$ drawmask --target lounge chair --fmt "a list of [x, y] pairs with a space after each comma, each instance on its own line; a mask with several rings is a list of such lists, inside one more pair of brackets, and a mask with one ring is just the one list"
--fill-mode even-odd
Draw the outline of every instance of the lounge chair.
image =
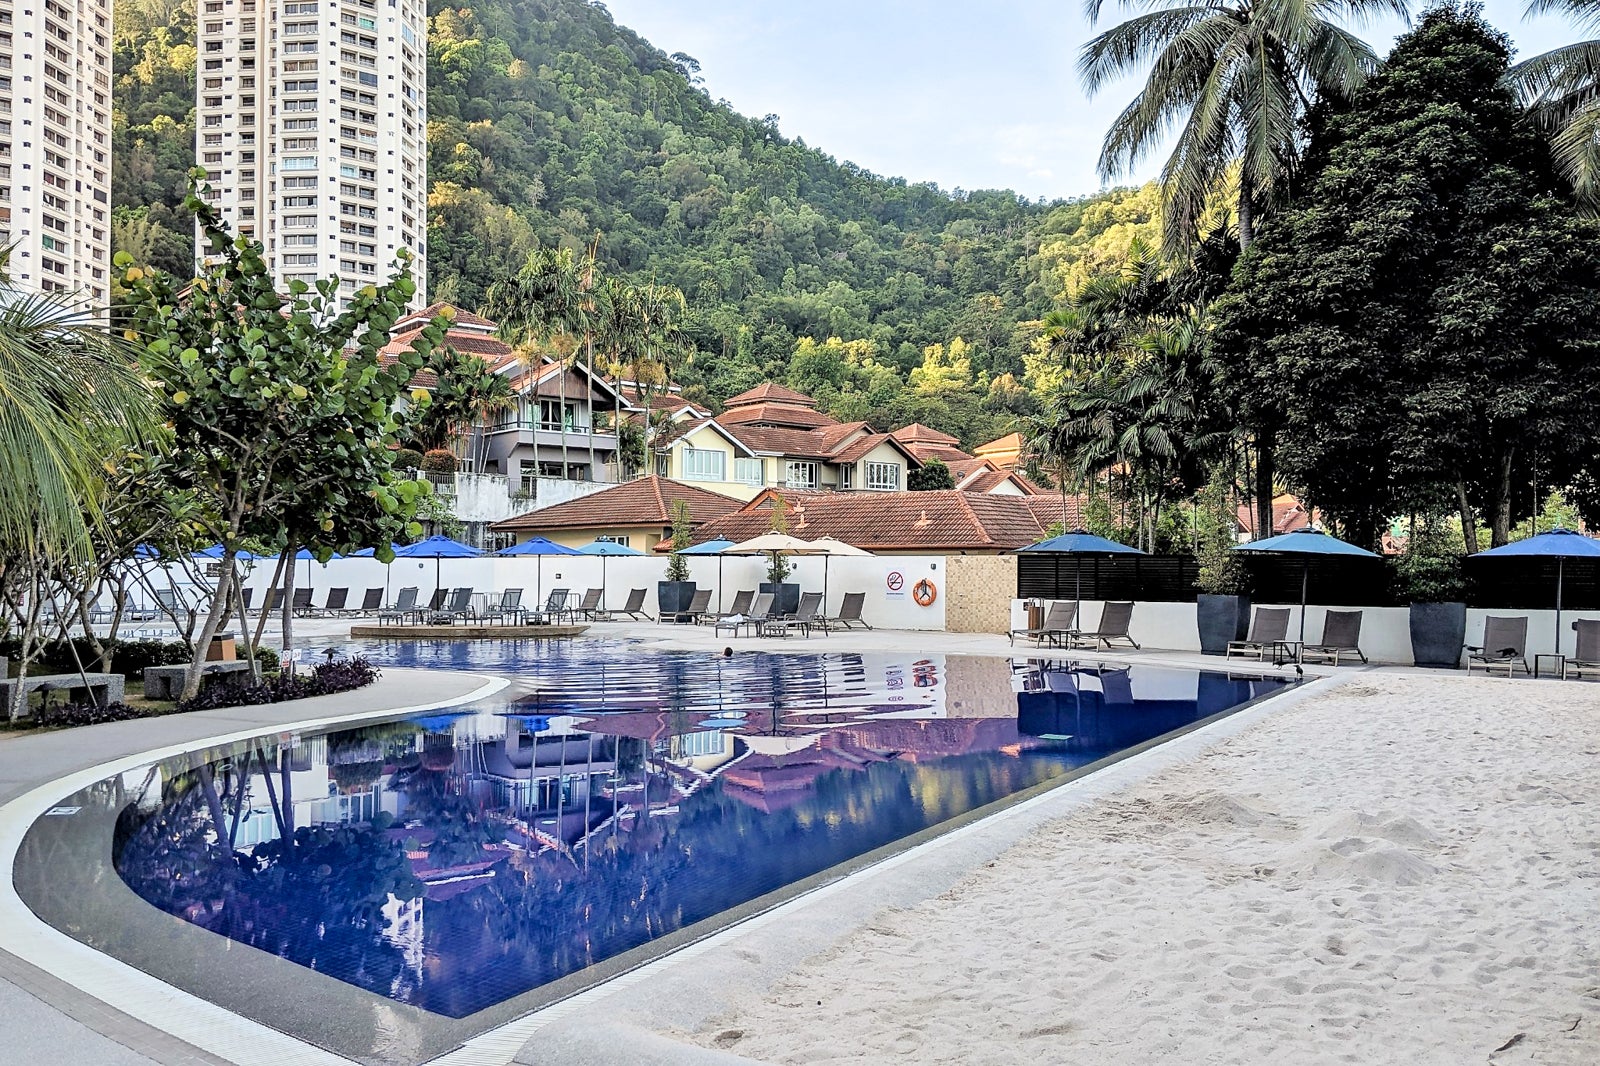
[[400, 590], [395, 601], [390, 607], [378, 610], [377, 619], [380, 626], [392, 621], [402, 625], [417, 614], [417, 599], [420, 590], [416, 587], [407, 587]]
[[1111, 649], [1113, 641], [1126, 641], [1133, 649], [1139, 649], [1140, 645], [1130, 637], [1129, 632], [1134, 606], [1132, 602], [1113, 602], [1105, 602], [1096, 630], [1092, 631], [1081, 631], [1073, 635], [1075, 642], [1087, 647]]
[[295, 589], [291, 609], [295, 617], [304, 617], [313, 611], [313, 589], [309, 587]]
[[757, 631], [760, 636], [778, 636], [787, 637], [792, 629], [799, 629], [803, 635], [809, 638], [812, 629], [818, 622], [817, 616], [822, 604], [822, 593], [804, 593], [795, 613], [791, 618], [771, 619], [761, 624]]
[[436, 588], [432, 593], [425, 610], [427, 614], [431, 614], [443, 610], [447, 598], [449, 594], [449, 590], [442, 588]]
[[564, 588], [551, 589], [543, 608], [524, 611], [524, 621], [536, 624], [546, 624], [560, 621], [563, 615], [570, 617], [570, 613], [566, 605], [569, 590]]
[[1353, 654], [1366, 664], [1367, 659], [1359, 647], [1359, 641], [1363, 611], [1330, 611], [1325, 614], [1322, 638], [1319, 642], [1306, 645], [1302, 650], [1301, 661], [1313, 658], [1338, 666], [1342, 658]]
[[1526, 655], [1526, 641], [1528, 620], [1526, 616], [1488, 616], [1485, 621], [1483, 643], [1478, 646], [1463, 646], [1467, 656], [1467, 671], [1470, 675], [1473, 664], [1477, 663], [1485, 666], [1506, 665], [1508, 678], [1512, 676], [1515, 664], [1520, 661], [1526, 674], [1531, 674]]
[[179, 601], [176, 591], [169, 589], [156, 590], [155, 595], [159, 611], [162, 616], [171, 620], [180, 628], [185, 628], [192, 622], [193, 612], [188, 606]]
[[1053, 644], [1070, 639], [1075, 632], [1074, 628], [1078, 606], [1075, 601], [1053, 601], [1039, 627], [1011, 631], [1010, 640], [1013, 647], [1018, 636], [1033, 640], [1037, 645], [1047, 641]]
[[330, 617], [345, 613], [349, 590], [345, 587], [330, 589], [327, 594], [324, 605], [311, 612], [323, 617]]
[[471, 602], [474, 591], [471, 587], [456, 587], [450, 592], [447, 604], [440, 609], [430, 611], [427, 617], [429, 624], [450, 624], [457, 620], [470, 621], [476, 618], [476, 613], [472, 607]]
[[599, 610], [594, 613], [595, 620], [610, 621], [619, 616], [624, 616], [636, 620], [642, 619], [648, 621], [653, 619], [644, 611], [644, 605], [647, 594], [647, 589], [630, 589], [625, 606], [619, 609], [615, 608]]
[[727, 628], [734, 636], [738, 636], [742, 628], [748, 627], [754, 632], [758, 632], [761, 625], [768, 621], [774, 606], [775, 596], [771, 593], [760, 593], [755, 598], [748, 615], [733, 615], [719, 620], [715, 623], [714, 632], [719, 633]]
[[1571, 623], [1576, 635], [1576, 647], [1573, 655], [1563, 660], [1561, 676], [1564, 681], [1570, 671], [1581, 678], [1586, 670], [1600, 672], [1600, 620], [1577, 620]]
[[698, 619], [699, 624], [712, 624], [724, 618], [736, 615], [742, 615], [748, 612], [755, 595], [754, 590], [741, 590], [736, 595], [729, 611], [721, 612], [707, 612]]
[[484, 620], [498, 620], [505, 625], [520, 620], [525, 613], [521, 605], [523, 588], [511, 588], [503, 590], [499, 602], [487, 605], [480, 617]]
[[706, 614], [709, 607], [712, 590], [706, 589], [696, 591], [693, 595], [687, 609], [676, 614], [675, 619], [682, 622], [696, 623], [698, 619]]
[[286, 594], [284, 589], [278, 588], [272, 590], [272, 594], [268, 603], [264, 609], [269, 613], [280, 611]]
[[1286, 640], [1291, 612], [1290, 608], [1256, 608], [1247, 639], [1228, 641], [1224, 657], [1230, 658], [1236, 653], [1243, 655], [1254, 653], [1259, 661], [1264, 661], [1266, 652]]
[[858, 592], [845, 593], [838, 615], [819, 619], [819, 623], [826, 631], [836, 628], [849, 630], [858, 626], [869, 631], [872, 627], [861, 618], [866, 593]]
[[382, 600], [385, 590], [381, 588], [368, 588], [365, 592], [362, 603], [359, 608], [345, 611], [346, 614], [369, 614], [379, 611], [382, 606]]
[[251, 610], [254, 590], [253, 588], [246, 587], [241, 589], [240, 593], [243, 610], [247, 613]]
[[580, 617], [592, 620], [595, 613], [600, 607], [604, 592], [604, 588], [591, 588], [586, 590], [584, 595], [578, 606], [572, 612], [574, 618]]

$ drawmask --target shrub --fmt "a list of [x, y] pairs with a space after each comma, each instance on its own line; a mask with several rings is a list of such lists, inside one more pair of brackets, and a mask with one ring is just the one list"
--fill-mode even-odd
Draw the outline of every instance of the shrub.
[[198, 695], [177, 705], [177, 711], [181, 712], [281, 702], [349, 691], [370, 685], [381, 676], [378, 668], [364, 658], [357, 656], [321, 664], [301, 674], [276, 676], [260, 682], [246, 679], [221, 681], [203, 687]]
[[1456, 602], [1462, 600], [1465, 590], [1465, 581], [1452, 537], [1441, 519], [1434, 517], [1423, 517], [1412, 523], [1406, 548], [1394, 566], [1394, 591], [1398, 601], [1410, 603]]
[[400, 448], [395, 451], [392, 458], [392, 465], [394, 469], [402, 471], [416, 470], [420, 467], [424, 459], [424, 454], [420, 451], [408, 448]]
[[421, 470], [426, 473], [441, 474], [453, 474], [457, 468], [457, 460], [453, 453], [445, 449], [431, 449], [424, 454], [420, 463]]
[[33, 717], [35, 722], [42, 726], [61, 727], [90, 725], [136, 719], [149, 716], [147, 711], [117, 701], [98, 707], [85, 701], [42, 706]]

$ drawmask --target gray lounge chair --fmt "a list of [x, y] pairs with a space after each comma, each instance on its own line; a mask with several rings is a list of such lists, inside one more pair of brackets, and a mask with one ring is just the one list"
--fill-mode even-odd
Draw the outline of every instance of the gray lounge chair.
[[443, 610], [445, 605], [446, 600], [449, 595], [449, 590], [444, 588], [436, 588], [432, 593], [425, 609], [426, 614], [431, 614]]
[[187, 627], [193, 621], [193, 612], [187, 605], [180, 601], [175, 590], [169, 589], [155, 590], [155, 596], [160, 615], [170, 620], [181, 629]]
[[708, 589], [696, 591], [693, 595], [687, 609], [674, 616], [680, 621], [695, 623], [708, 612], [712, 591]]
[[708, 613], [703, 614], [697, 621], [701, 624], [712, 624], [724, 618], [736, 615], [742, 615], [748, 612], [755, 595], [754, 590], [740, 590], [736, 595], [730, 609], [724, 612]]
[[[276, 588], [271, 591], [271, 595], [267, 604], [264, 610], [270, 613], [280, 611], [283, 605], [286, 593], [284, 589], [280, 588]], [[158, 601], [161, 595], [158, 592]]]
[[1050, 604], [1040, 625], [1036, 628], [1027, 628], [1011, 631], [1010, 640], [1013, 647], [1018, 636], [1033, 640], [1036, 645], [1046, 642], [1055, 644], [1069, 640], [1075, 633], [1075, 625], [1078, 606], [1075, 601], [1055, 601]]
[[1286, 640], [1291, 613], [1290, 608], [1256, 608], [1247, 639], [1228, 642], [1225, 653], [1225, 658], [1230, 658], [1236, 653], [1241, 655], [1254, 654], [1259, 661], [1265, 660], [1265, 654], [1279, 643]]
[[586, 590], [581, 602], [573, 611], [573, 616], [592, 620], [595, 613], [599, 610], [604, 594], [604, 588], [591, 588]]
[[858, 592], [845, 593], [838, 615], [819, 619], [819, 623], [826, 630], [837, 628], [846, 630], [858, 627], [869, 630], [873, 628], [861, 618], [866, 593]]
[[564, 588], [551, 589], [544, 607], [524, 612], [524, 621], [536, 624], [547, 624], [560, 621], [563, 616], [570, 617], [570, 612], [566, 606], [569, 590]]
[[748, 627], [754, 632], [758, 632], [761, 625], [767, 621], [773, 610], [775, 598], [773, 593], [760, 593], [755, 599], [748, 614], [741, 616], [730, 616], [715, 622], [714, 632], [719, 633], [726, 629], [737, 637], [742, 629]]
[[644, 605], [647, 594], [647, 589], [630, 589], [626, 603], [622, 608], [609, 608], [595, 611], [593, 616], [596, 621], [612, 621], [621, 616], [636, 620], [652, 620], [644, 609]]
[[380, 588], [367, 588], [361, 606], [353, 610], [346, 610], [345, 614], [368, 614], [376, 612], [381, 609], [384, 589]]
[[324, 604], [321, 608], [315, 608], [308, 612], [323, 617], [331, 617], [344, 613], [346, 606], [349, 591], [347, 587], [329, 589]]
[[243, 610], [248, 613], [251, 609], [254, 590], [253, 588], [245, 587], [240, 592]]
[[1563, 660], [1561, 676], [1563, 680], [1567, 679], [1569, 671], [1580, 677], [1587, 671], [1600, 672], [1600, 620], [1576, 620], [1571, 625], [1576, 634], [1576, 647], [1573, 655]]
[[1114, 641], [1124, 641], [1136, 650], [1141, 646], [1130, 637], [1129, 632], [1134, 606], [1132, 602], [1113, 602], [1104, 603], [1097, 628], [1093, 631], [1083, 631], [1075, 634], [1076, 641], [1084, 646], [1109, 649]]
[[482, 613], [481, 618], [486, 621], [495, 620], [507, 625], [520, 620], [525, 612], [521, 605], [523, 588], [503, 589], [499, 602], [488, 605]]
[[447, 603], [440, 609], [428, 612], [428, 622], [432, 624], [450, 624], [458, 620], [471, 621], [476, 618], [476, 613], [472, 607], [471, 602], [474, 590], [470, 587], [457, 587], [451, 590]]
[[291, 609], [292, 613], [297, 617], [304, 617], [313, 611], [313, 589], [309, 587], [295, 589]]
[[1306, 645], [1302, 650], [1302, 662], [1314, 658], [1338, 666], [1341, 659], [1353, 655], [1366, 664], [1367, 659], [1359, 647], [1359, 641], [1363, 611], [1330, 611], [1325, 614], [1322, 638], [1319, 642]]
[[787, 637], [792, 630], [799, 629], [808, 639], [812, 629], [819, 622], [817, 617], [822, 603], [822, 593], [804, 593], [793, 616], [780, 619], [771, 619], [761, 624], [758, 629], [758, 635]]
[[392, 622], [404, 624], [417, 614], [417, 599], [420, 590], [416, 587], [407, 587], [400, 590], [395, 601], [390, 607], [380, 610], [377, 615], [379, 626]]
[[1508, 678], [1512, 676], [1515, 664], [1520, 661], [1526, 674], [1531, 674], [1526, 655], [1526, 641], [1528, 620], [1526, 616], [1488, 616], [1485, 621], [1483, 643], [1478, 646], [1464, 646], [1467, 657], [1467, 671], [1470, 675], [1474, 663], [1485, 666], [1506, 665]]

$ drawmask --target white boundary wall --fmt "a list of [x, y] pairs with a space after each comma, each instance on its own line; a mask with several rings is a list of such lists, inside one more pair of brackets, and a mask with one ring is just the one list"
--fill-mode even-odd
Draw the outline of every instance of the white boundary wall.
[[[1310, 604], [1306, 611], [1306, 637], [1310, 643], [1319, 638], [1327, 610], [1361, 610], [1363, 614], [1360, 647], [1371, 661], [1409, 665], [1413, 662], [1409, 634], [1409, 608], [1397, 607], [1328, 607]], [[1141, 601], [1136, 604], [1130, 629], [1133, 639], [1146, 647], [1168, 650], [1199, 652], [1199, 640], [1195, 604]], [[1467, 614], [1466, 643], [1481, 644], [1487, 615], [1528, 616], [1528, 653], [1530, 667], [1535, 654], [1554, 653], [1555, 611], [1496, 610], [1469, 608]], [[1574, 635], [1570, 627], [1573, 619], [1600, 619], [1600, 612], [1562, 611], [1562, 648], [1568, 655], [1574, 651]], [[1083, 624], [1092, 628], [1098, 620], [1104, 601], [1085, 600], [1082, 607]], [[1289, 633], [1292, 638], [1299, 634], [1300, 608], [1298, 604], [1257, 604], [1253, 607], [1291, 607]], [[1022, 629], [1027, 619], [1023, 600], [1013, 598], [1011, 610], [1013, 628]]]
[[[347, 587], [349, 607], [360, 606], [367, 588], [385, 588], [384, 604], [392, 602], [401, 587], [418, 586], [420, 603], [427, 602], [437, 582], [448, 588], [468, 585], [481, 594], [521, 587], [525, 606], [543, 605], [552, 588], [567, 588], [577, 601], [589, 587], [606, 587], [605, 606], [621, 607], [631, 588], [647, 588], [646, 611], [654, 616], [657, 610], [656, 583], [664, 578], [666, 556], [602, 556], [494, 557], [454, 559], [397, 559], [387, 568], [372, 558], [341, 558], [324, 565], [311, 561], [299, 561], [296, 586], [313, 588], [312, 604], [322, 606], [331, 587]], [[866, 592], [862, 617], [875, 628], [941, 631], [945, 624], [945, 559], [941, 556], [834, 557], [826, 560], [827, 614], [837, 614], [845, 592]], [[713, 591], [712, 606], [716, 610], [720, 560], [722, 609], [729, 609], [737, 592], [765, 581], [766, 557], [688, 556], [692, 581]], [[791, 578], [806, 592], [824, 591], [825, 563], [823, 557], [791, 556]], [[245, 587], [253, 589], [252, 606], [264, 604], [276, 561], [268, 558], [255, 564], [245, 577]], [[910, 590], [921, 577], [932, 580], [941, 595], [927, 608], [915, 604]], [[892, 595], [886, 579], [891, 570], [903, 575], [901, 596]]]

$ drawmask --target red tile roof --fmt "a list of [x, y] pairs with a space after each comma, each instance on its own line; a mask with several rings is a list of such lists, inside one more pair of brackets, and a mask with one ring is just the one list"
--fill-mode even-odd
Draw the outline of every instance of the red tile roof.
[[951, 466], [956, 463], [973, 461], [973, 457], [959, 448], [946, 445], [902, 441], [900, 442], [920, 461], [925, 462], [933, 459], [937, 459]]
[[[1298, 498], [1290, 494], [1275, 496], [1272, 504], [1273, 518], [1272, 534], [1282, 534], [1306, 528], [1313, 524], [1316, 516], [1313, 512], [1308, 512]], [[1254, 506], [1242, 504], [1237, 507], [1236, 514], [1239, 526], [1245, 532], [1253, 534], [1256, 526]]]
[[855, 463], [879, 446], [888, 443], [909, 456], [908, 450], [887, 434], [867, 434], [841, 447], [832, 453], [831, 460], [837, 463]]
[[505, 532], [527, 532], [557, 529], [599, 529], [632, 526], [671, 525], [671, 504], [680, 499], [688, 503], [692, 522], [697, 526], [728, 514], [741, 506], [742, 501], [691, 485], [653, 475], [618, 485], [584, 497], [525, 513], [495, 524], [490, 528]]
[[829, 416], [808, 406], [777, 403], [755, 403], [728, 409], [717, 418], [725, 424], [749, 424], [787, 427], [814, 428], [835, 426], [837, 422]]
[[400, 331], [423, 325], [447, 309], [453, 313], [453, 326], [469, 328], [481, 332], [492, 332], [497, 329], [497, 323], [471, 312], [463, 310], [446, 302], [436, 302], [419, 311], [406, 314], [396, 324], [395, 330]]
[[920, 423], [913, 423], [891, 432], [902, 443], [915, 443], [959, 445], [959, 438], [939, 431]]
[[859, 492], [804, 494], [768, 489], [739, 510], [709, 522], [695, 531], [696, 542], [722, 537], [742, 542], [769, 530], [773, 497], [781, 494], [788, 501], [790, 534], [810, 541], [827, 535], [871, 551], [995, 551], [1015, 549], [1040, 540], [1058, 522], [1071, 529], [1081, 522], [1081, 498], [1070, 497], [1064, 518], [1061, 496], [1000, 496], [950, 490], [894, 493]]
[[810, 459], [829, 460], [832, 450], [817, 432], [810, 430], [736, 424], [729, 424], [723, 421], [724, 415], [713, 420], [729, 435], [753, 451]]
[[811, 397], [772, 382], [767, 382], [727, 399], [724, 403], [725, 408], [764, 403], [774, 403], [816, 408], [816, 401]]

